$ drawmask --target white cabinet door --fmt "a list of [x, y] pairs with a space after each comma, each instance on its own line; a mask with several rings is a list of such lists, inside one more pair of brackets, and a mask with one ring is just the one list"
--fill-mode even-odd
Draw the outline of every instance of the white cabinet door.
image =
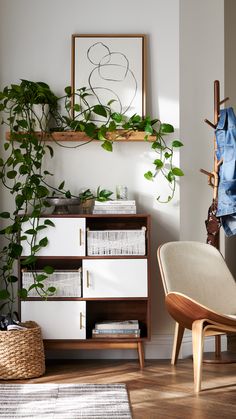
[[[85, 218], [55, 218], [47, 218], [51, 220], [55, 225], [55, 227], [49, 226], [45, 229], [39, 231], [37, 237], [37, 243], [44, 237], [48, 237], [48, 245], [44, 247], [37, 252], [37, 256], [85, 256]], [[23, 249], [22, 255], [24, 256], [29, 255], [30, 251], [30, 247], [27, 241], [22, 241]], [[32, 225], [28, 222], [24, 224], [23, 230], [26, 231], [29, 229], [32, 229]], [[41, 218], [40, 221], [40, 225], [43, 225], [46, 218]], [[28, 235], [29, 241], [32, 236]]]
[[21, 303], [21, 320], [23, 321], [32, 320], [38, 323], [42, 329], [43, 339], [86, 339], [86, 303], [83, 301], [25, 301]]
[[83, 298], [103, 298], [116, 297], [120, 298], [131, 297], [147, 297], [147, 260], [143, 259], [101, 259], [97, 260], [83, 260]]

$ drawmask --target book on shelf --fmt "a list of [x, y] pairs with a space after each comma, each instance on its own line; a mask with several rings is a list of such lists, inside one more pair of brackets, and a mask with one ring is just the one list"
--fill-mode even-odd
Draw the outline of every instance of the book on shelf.
[[134, 333], [105, 333], [101, 334], [97, 333], [92, 333], [92, 338], [99, 339], [104, 339], [109, 338], [114, 339], [118, 338], [123, 339], [136, 338], [140, 338], [140, 333], [138, 333], [137, 331]]
[[136, 208], [136, 206], [134, 205], [124, 205], [114, 206], [108, 205], [103, 204], [105, 205], [94, 206], [94, 209], [99, 210], [119, 211], [124, 210], [135, 210]]
[[118, 210], [114, 209], [108, 210], [98, 210], [94, 208], [93, 213], [94, 214], [136, 214], [136, 209], [132, 210], [129, 209], [125, 210]]
[[140, 335], [140, 329], [93, 329], [92, 332], [94, 334], [102, 334], [100, 335], [107, 334], [115, 334], [119, 333], [120, 334], [135, 334]]
[[99, 201], [95, 200], [94, 205], [97, 206], [101, 206], [105, 205], [114, 206], [133, 205], [136, 205], [136, 201], [134, 200], [117, 200], [103, 201]]
[[99, 322], [95, 323], [95, 329], [98, 330], [107, 330], [107, 329], [111, 330], [112, 329], [116, 330], [121, 329], [119, 330], [132, 329], [139, 330], [139, 321], [137, 320], [126, 320], [124, 321], [107, 321]]

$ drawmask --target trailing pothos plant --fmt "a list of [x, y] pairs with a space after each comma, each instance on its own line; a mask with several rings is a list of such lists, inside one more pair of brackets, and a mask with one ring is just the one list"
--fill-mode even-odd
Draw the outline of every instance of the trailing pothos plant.
[[[161, 196], [156, 197], [159, 202], [166, 203], [173, 199], [175, 192], [177, 179], [185, 174], [182, 170], [174, 165], [173, 160], [174, 154], [176, 150], [184, 145], [179, 139], [172, 140], [170, 144], [165, 139], [166, 136], [174, 133], [174, 128], [171, 124], [163, 123], [158, 119], [152, 119], [149, 115], [143, 118], [139, 115], [135, 114], [129, 118], [121, 113], [113, 112], [112, 107], [115, 100], [110, 100], [106, 105], [99, 103], [94, 105], [94, 96], [91, 91], [85, 87], [79, 89], [73, 93], [70, 86], [65, 88], [65, 96], [59, 99], [64, 101], [63, 107], [66, 112], [64, 115], [56, 111], [54, 115], [57, 125], [56, 129], [77, 131], [86, 133], [90, 140], [100, 140], [103, 148], [107, 151], [113, 151], [113, 142], [117, 137], [124, 136], [128, 138], [127, 133], [134, 131], [145, 131], [144, 140], [151, 142], [151, 148], [157, 155], [153, 161], [154, 169], [146, 172], [143, 176], [150, 181], [154, 181], [160, 174], [166, 180], [170, 191], [166, 199], [162, 199]], [[75, 147], [77, 147], [85, 144], [81, 144]]]
[[[169, 124], [162, 124], [159, 119], [143, 118], [136, 114], [128, 119], [124, 114], [112, 111], [113, 99], [105, 105], [94, 102], [94, 95], [85, 87], [80, 88], [76, 92], [72, 92], [70, 87], [66, 87], [64, 96], [59, 98], [54, 94], [46, 83], [21, 80], [21, 84], [13, 84], [4, 88], [0, 95], [0, 109], [4, 116], [2, 123], [8, 126], [9, 138], [4, 145], [4, 152], [0, 160], [0, 179], [3, 186], [7, 189], [14, 199], [14, 210], [0, 213], [0, 218], [6, 222], [0, 232], [3, 240], [3, 245], [0, 251], [1, 260], [0, 273], [0, 313], [3, 308], [12, 315], [14, 302], [16, 298], [15, 285], [18, 279], [15, 273], [15, 263], [22, 255], [24, 242], [28, 242], [29, 255], [21, 260], [21, 265], [32, 270], [33, 274], [33, 282], [28, 289], [19, 288], [18, 293], [19, 297], [25, 299], [31, 289], [35, 288], [40, 296], [46, 298], [54, 294], [55, 288], [46, 285], [47, 279], [53, 272], [52, 266], [45, 266], [42, 272], [37, 273], [35, 269], [38, 251], [48, 244], [46, 229], [55, 227], [51, 219], [39, 218], [46, 207], [50, 206], [46, 198], [56, 193], [71, 198], [71, 192], [65, 188], [65, 181], [61, 182], [58, 188], [50, 187], [50, 178], [54, 175], [45, 169], [44, 160], [48, 153], [53, 159], [53, 148], [44, 141], [45, 135], [50, 135], [50, 120], [54, 121], [53, 130], [69, 130], [85, 132], [91, 141], [96, 140], [101, 141], [101, 146], [107, 151], [113, 151], [113, 142], [118, 136], [127, 134], [132, 131], [145, 131], [144, 140], [151, 140], [151, 147], [157, 154], [157, 158], [153, 161], [154, 169], [143, 174], [147, 180], [154, 180], [160, 172], [167, 181], [171, 191], [166, 201], [170, 201], [174, 197], [176, 178], [183, 175], [181, 169], [173, 165], [173, 156], [175, 150], [183, 145], [179, 140], [173, 140], [169, 146], [163, 137], [174, 132], [173, 126]], [[96, 197], [101, 200], [109, 200], [112, 192], [105, 189], [98, 189]], [[82, 198], [91, 200], [91, 193], [88, 189]], [[36, 111], [35, 104], [41, 106], [41, 115]], [[39, 125], [40, 133], [34, 131]], [[49, 114], [45, 105], [49, 106]], [[41, 239], [37, 239], [39, 231]], [[158, 202], [163, 201], [158, 197]]]
[[[3, 243], [0, 252], [1, 261], [0, 272], [0, 299], [2, 303], [0, 307], [0, 313], [3, 310], [13, 317], [13, 305], [16, 299], [16, 283], [18, 279], [15, 273], [15, 264], [22, 254], [24, 242], [28, 242], [29, 249], [28, 256], [21, 260], [21, 266], [33, 270], [33, 282], [28, 289], [19, 288], [18, 293], [19, 297], [25, 299], [31, 289], [35, 288], [40, 296], [46, 298], [54, 294], [56, 288], [44, 286], [45, 281], [53, 271], [52, 266], [45, 266], [42, 273], [36, 274], [35, 267], [38, 251], [47, 245], [48, 241], [46, 232], [38, 241], [38, 233], [54, 226], [53, 222], [46, 218], [40, 220], [40, 216], [46, 207], [50, 206], [46, 199], [50, 192], [47, 180], [53, 175], [43, 168], [44, 159], [47, 153], [53, 158], [53, 149], [43, 141], [43, 137], [49, 128], [49, 114], [45, 112], [45, 104], [49, 105], [50, 112], [55, 111], [57, 104], [57, 98], [46, 83], [22, 80], [19, 85], [13, 84], [0, 92], [0, 109], [4, 114], [3, 124], [7, 124], [9, 131], [9, 138], [4, 144], [4, 151], [0, 159], [0, 179], [3, 186], [7, 189], [14, 199], [14, 208], [11, 212], [5, 211], [0, 213], [0, 218], [6, 221], [0, 231]], [[36, 121], [41, 128], [41, 135], [37, 135], [34, 130]], [[34, 104], [41, 104], [41, 114], [35, 113]]]

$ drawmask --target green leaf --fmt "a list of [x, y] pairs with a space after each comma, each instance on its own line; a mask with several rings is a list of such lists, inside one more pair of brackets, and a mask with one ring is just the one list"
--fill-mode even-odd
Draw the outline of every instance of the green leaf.
[[67, 86], [64, 90], [67, 96], [70, 97], [72, 93], [71, 90], [71, 86]]
[[174, 179], [175, 178], [174, 175], [171, 170], [170, 170], [167, 176], [166, 177], [169, 182], [170, 182], [171, 184]]
[[19, 169], [19, 173], [23, 175], [29, 173], [29, 169], [28, 166], [23, 164], [24, 165], [21, 165]]
[[100, 130], [98, 133], [98, 139], [101, 141], [105, 141], [103, 142], [107, 141], [103, 134], [103, 130]]
[[8, 299], [10, 297], [10, 293], [5, 289], [1, 289], [0, 292], [0, 299], [3, 300]]
[[46, 247], [48, 244], [48, 239], [49, 238], [45, 237], [39, 241], [39, 243], [40, 247]]
[[45, 280], [46, 278], [47, 280], [47, 275], [41, 274], [36, 275], [36, 278], [35, 278], [37, 282], [40, 282]]
[[26, 120], [17, 120], [18, 125], [22, 128], [27, 129], [28, 128], [28, 124]]
[[166, 134], [173, 133], [174, 131], [174, 127], [170, 124], [163, 123], [162, 125], [161, 123], [160, 130], [161, 134]]
[[50, 219], [46, 219], [44, 222], [44, 224], [50, 226], [55, 227], [55, 225]]
[[156, 165], [156, 168], [162, 168], [163, 167], [163, 163], [162, 160], [158, 159], [157, 159], [152, 163]]
[[166, 152], [164, 155], [166, 159], [170, 159], [168, 158], [172, 157], [172, 153], [170, 153]]
[[21, 245], [16, 243], [12, 243], [8, 246], [10, 247], [9, 254], [9, 256], [15, 259], [19, 257], [19, 255], [20, 257], [23, 249]]
[[64, 180], [58, 187], [59, 190], [62, 190], [64, 188], [65, 182]]
[[113, 150], [113, 146], [111, 141], [105, 140], [101, 146], [107, 151], [112, 152]]
[[49, 265], [45, 266], [44, 265], [43, 271], [47, 274], [49, 275], [53, 273], [54, 272], [54, 268], [51, 266], [47, 266]]
[[11, 143], [4, 143], [4, 147], [5, 151], [9, 148], [10, 144]]
[[178, 148], [183, 146], [183, 143], [178, 140], [174, 140], [172, 143], [172, 147]]
[[[141, 122], [142, 119], [140, 115], [136, 114], [135, 114], [131, 116], [130, 121], [133, 123], [137, 123]], [[147, 117], [145, 121], [148, 122], [149, 122], [149, 120]]]
[[67, 192], [66, 190], [65, 197], [67, 198], [71, 198], [71, 193], [69, 189]]
[[121, 123], [123, 118], [121, 114], [119, 113], [114, 112], [114, 113], [111, 114], [111, 118], [117, 123]]
[[184, 174], [182, 170], [180, 168], [176, 167], [172, 169], [172, 173], [176, 176], [184, 176]]
[[41, 185], [40, 184], [37, 188], [37, 195], [40, 199], [41, 198], [48, 196], [49, 192], [49, 191], [45, 186]]
[[12, 275], [10, 275], [7, 279], [8, 282], [10, 283], [14, 283], [18, 281], [18, 278], [16, 276]]
[[153, 180], [153, 173], [150, 171], [149, 171], [145, 173], [144, 176], [147, 180]]
[[162, 144], [158, 141], [156, 141], [152, 143], [152, 149], [157, 149], [164, 150], [165, 147], [161, 145]]
[[118, 100], [112, 99], [108, 101], [107, 106], [111, 107], [110, 106], [111, 104], [117, 101]]
[[153, 133], [153, 129], [151, 125], [150, 124], [146, 124], [144, 128], [145, 133], [148, 134], [152, 134]]
[[24, 203], [25, 200], [23, 196], [19, 194], [18, 194], [15, 199], [16, 206], [19, 208], [21, 208]]
[[75, 104], [74, 107], [74, 111], [79, 112], [81, 111], [81, 106], [79, 104]]
[[36, 234], [36, 230], [32, 228], [30, 229], [29, 229], [23, 232], [26, 234], [31, 235], [35, 235]]
[[38, 225], [36, 228], [36, 230], [37, 232], [45, 229], [46, 228], [48, 228], [44, 225]]
[[96, 114], [106, 118], [107, 116], [107, 112], [104, 106], [100, 105], [95, 105], [93, 108], [93, 112]]
[[84, 130], [85, 132], [88, 136], [88, 137], [93, 138], [96, 132], [97, 127], [96, 126], [94, 123], [87, 123]]
[[48, 287], [47, 291], [51, 293], [55, 293], [56, 292], [56, 288], [52, 286], [50, 287]]
[[23, 288], [18, 291], [18, 295], [21, 299], [25, 300], [27, 298], [28, 294], [28, 293], [27, 289]]
[[50, 153], [51, 159], [54, 155], [54, 152], [52, 147], [48, 145], [45, 146], [48, 148], [48, 149]]
[[104, 189], [102, 190], [101, 191], [99, 187], [98, 190], [97, 197], [100, 198], [105, 198], [107, 200], [113, 193], [112, 191]]
[[10, 179], [14, 179], [16, 177], [17, 173], [15, 170], [10, 170], [12, 171], [7, 172], [7, 177]]
[[2, 212], [1, 214], [0, 212], [0, 217], [6, 219], [10, 218], [10, 213], [8, 212]]
[[37, 259], [37, 257], [33, 255], [31, 255], [26, 258], [27, 259], [22, 260], [21, 264], [25, 266], [26, 265], [30, 265], [35, 263]]

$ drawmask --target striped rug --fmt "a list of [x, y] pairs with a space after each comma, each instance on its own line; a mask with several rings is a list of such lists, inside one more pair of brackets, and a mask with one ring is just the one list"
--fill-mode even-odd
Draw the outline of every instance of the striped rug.
[[0, 384], [0, 418], [25, 418], [50, 419], [101, 418], [132, 418], [126, 386], [123, 384], [109, 384], [105, 385], [101, 384]]

